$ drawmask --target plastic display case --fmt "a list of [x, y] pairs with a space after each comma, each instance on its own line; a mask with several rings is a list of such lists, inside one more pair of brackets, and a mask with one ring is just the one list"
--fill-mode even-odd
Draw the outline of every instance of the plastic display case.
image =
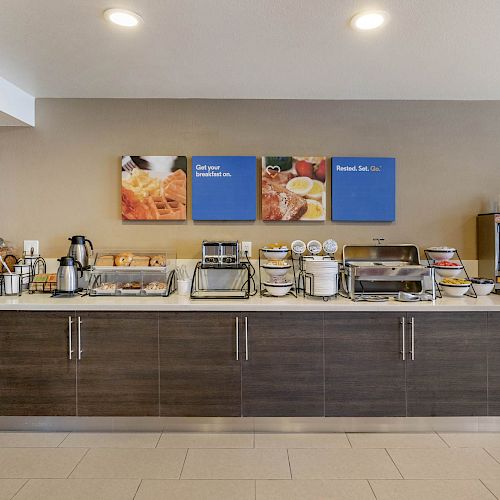
[[101, 250], [96, 253], [95, 258], [90, 270], [88, 294], [92, 296], [168, 296], [176, 290], [176, 276], [175, 269], [176, 259], [175, 252], [162, 250], [162, 251]]

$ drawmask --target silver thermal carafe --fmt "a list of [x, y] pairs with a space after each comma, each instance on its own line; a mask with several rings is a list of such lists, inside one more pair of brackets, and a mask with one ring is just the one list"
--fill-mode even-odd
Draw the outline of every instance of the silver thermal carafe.
[[72, 257], [70, 256], [66, 256], [59, 259], [60, 265], [57, 271], [56, 280], [56, 294], [67, 293], [75, 293], [78, 289], [78, 270], [83, 278], [83, 270], [81, 264]]
[[[73, 236], [67, 239], [71, 242], [68, 252], [68, 256], [73, 257], [74, 260], [79, 262], [84, 269], [88, 268], [89, 262], [89, 255], [91, 255], [93, 251], [93, 245], [91, 241], [84, 236], [79, 235]], [[90, 247], [90, 253], [88, 250], [86, 242]]]

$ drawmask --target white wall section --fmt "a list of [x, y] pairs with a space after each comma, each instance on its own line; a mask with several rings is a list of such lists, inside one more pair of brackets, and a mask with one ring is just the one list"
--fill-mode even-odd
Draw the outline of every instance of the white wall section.
[[0, 126], [35, 126], [35, 97], [22, 90], [5, 79], [0, 77]]

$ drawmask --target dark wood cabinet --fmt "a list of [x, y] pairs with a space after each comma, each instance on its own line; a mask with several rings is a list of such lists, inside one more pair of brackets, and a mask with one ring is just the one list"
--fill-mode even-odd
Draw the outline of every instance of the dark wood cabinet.
[[[465, 416], [500, 415], [500, 313], [472, 312], [249, 312], [88, 312], [0, 311], [0, 416], [181, 416], [185, 417], [294, 416], [370, 417], [377, 416]], [[405, 361], [403, 357], [403, 321], [405, 328]]]
[[[436, 312], [422, 313], [408, 313], [408, 322], [414, 317], [414, 360], [407, 360], [407, 416], [478, 416], [487, 414], [487, 313], [475, 312]], [[411, 343], [411, 324], [408, 324], [409, 339]]]
[[406, 416], [405, 362], [402, 355], [402, 323], [405, 318], [405, 313], [372, 313], [368, 312], [340, 313], [325, 313], [325, 403], [327, 416]]
[[[80, 333], [81, 343], [76, 338], [75, 351], [77, 359], [77, 406], [78, 416], [159, 416], [159, 372], [158, 349], [158, 313], [154, 312], [77, 312], [75, 332], [78, 338], [78, 320], [81, 319]], [[77, 354], [80, 346], [82, 350], [81, 357]]]
[[242, 315], [240, 334], [240, 343], [242, 347], [242, 416], [324, 416], [323, 314], [307, 312], [256, 312]]
[[241, 363], [237, 354], [236, 323], [239, 313], [221, 312], [160, 312], [160, 395], [161, 409], [161, 416], [241, 416]]
[[500, 313], [493, 312], [488, 314], [488, 415], [495, 416], [500, 416]]
[[53, 312], [19, 312], [1, 311], [0, 316], [0, 416], [76, 416], [76, 363], [69, 359], [69, 319], [73, 317], [73, 313]]

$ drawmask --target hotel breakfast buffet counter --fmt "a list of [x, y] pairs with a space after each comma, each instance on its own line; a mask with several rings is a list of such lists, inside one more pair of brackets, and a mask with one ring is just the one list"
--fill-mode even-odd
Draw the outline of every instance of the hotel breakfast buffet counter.
[[14, 298], [0, 297], [0, 424], [16, 430], [28, 416], [32, 425], [53, 425], [35, 418], [60, 417], [114, 417], [148, 417], [461, 417], [500, 416], [500, 296], [438, 299], [435, 303], [355, 302], [341, 298], [326, 301], [307, 298], [251, 298], [247, 300], [192, 300], [175, 294], [168, 298], [136, 297], [85, 297], [63, 298], [27, 294]]
[[423, 311], [447, 312], [460, 311], [500, 311], [500, 295], [491, 294], [485, 297], [473, 298], [469, 297], [453, 298], [444, 297], [433, 302], [399, 302], [392, 300], [385, 302], [371, 302], [361, 301], [357, 302], [341, 297], [327, 301], [318, 298], [304, 297], [295, 298], [291, 296], [276, 298], [254, 296], [247, 299], [229, 299], [194, 300], [174, 294], [169, 297], [93, 297], [53, 298], [47, 294], [25, 294], [19, 297], [0, 297], [0, 311], [124, 311], [282, 311], [286, 312], [305, 311], [353, 312], [358, 311]]

